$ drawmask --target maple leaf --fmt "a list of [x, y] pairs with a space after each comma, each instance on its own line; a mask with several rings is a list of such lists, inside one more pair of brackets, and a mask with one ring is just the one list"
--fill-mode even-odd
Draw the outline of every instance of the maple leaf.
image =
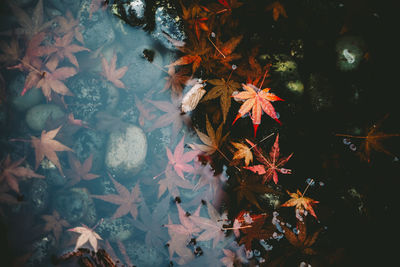
[[258, 178], [253, 176], [250, 176], [245, 179], [237, 178], [239, 185], [232, 190], [236, 191], [237, 197], [237, 203], [239, 203], [244, 199], [245, 199], [256, 206], [261, 210], [262, 210], [261, 206], [259, 204], [256, 196], [261, 194], [268, 193], [278, 193], [271, 189], [265, 185], [259, 183], [259, 179]]
[[341, 136], [351, 138], [363, 139], [365, 141], [361, 144], [360, 148], [361, 154], [360, 152], [361, 159], [366, 161], [370, 164], [371, 157], [370, 159], [371, 149], [372, 149], [378, 152], [382, 152], [388, 155], [395, 157], [395, 155], [383, 147], [381, 141], [386, 139], [392, 137], [400, 136], [400, 134], [387, 134], [379, 130], [383, 122], [389, 115], [385, 115], [382, 119], [367, 130], [367, 136], [357, 136], [341, 134], [336, 134], [336, 136]]
[[278, 172], [284, 174], [291, 174], [291, 170], [283, 168], [281, 167], [286, 164], [291, 157], [292, 157], [293, 153], [288, 156], [289, 157], [279, 159], [280, 154], [279, 143], [279, 134], [277, 134], [274, 144], [272, 147], [268, 157], [265, 157], [260, 150], [255, 144], [248, 140], [245, 140], [254, 148], [254, 153], [258, 161], [262, 163], [262, 165], [258, 165], [246, 167], [245, 168], [259, 174], [259, 175], [263, 175], [263, 183], [270, 181], [272, 179], [277, 185], [278, 181]]
[[201, 206], [198, 207], [194, 213], [190, 215], [185, 211], [182, 208], [179, 203], [177, 203], [178, 215], [181, 224], [173, 224], [170, 218], [167, 225], [163, 225], [168, 228], [168, 232], [171, 239], [168, 243], [168, 247], [170, 258], [171, 260], [175, 252], [180, 257], [179, 264], [183, 264], [193, 259], [193, 254], [191, 250], [187, 248], [187, 244], [194, 235], [198, 234], [202, 230], [189, 218], [192, 216], [199, 216]]
[[[228, 63], [234, 60], [241, 58], [241, 55], [233, 52], [241, 41], [243, 37], [243, 35], [239, 35], [239, 36], [232, 37], [232, 38], [225, 42], [220, 41], [220, 39], [216, 37], [215, 43], [215, 47], [216, 49], [211, 57], [211, 58], [216, 60], [227, 67], [227, 68], [231, 68], [231, 67]], [[238, 88], [240, 87], [239, 85]]]
[[71, 168], [72, 169], [66, 170], [66, 176], [70, 178], [70, 181], [68, 182], [68, 186], [72, 186], [76, 184], [82, 180], [92, 180], [101, 176], [95, 174], [89, 173], [91, 169], [92, 165], [93, 155], [91, 155], [85, 160], [83, 164], [81, 164], [79, 160], [74, 156], [70, 153], [68, 155], [69, 164]]
[[[56, 69], [50, 69], [50, 71], [44, 71], [40, 77], [40, 78], [36, 85], [37, 88], [41, 88], [44, 95], [50, 102], [52, 98], [51, 95], [52, 91], [62, 95], [66, 95], [73, 96], [73, 95], [62, 81], [68, 78], [73, 76], [77, 73], [75, 69], [70, 67], [63, 67]], [[27, 91], [25, 87], [23, 93]]]
[[6, 66], [11, 65], [16, 63], [20, 57], [20, 50], [19, 43], [16, 37], [14, 35], [13, 37], [9, 44], [6, 42], [2, 40], [0, 40], [0, 51], [4, 51], [0, 55], [0, 62], [5, 64]]
[[227, 115], [231, 106], [231, 97], [233, 92], [240, 88], [240, 84], [232, 80], [228, 80], [226, 81], [222, 78], [220, 79], [216, 79], [208, 80], [208, 82], [214, 86], [205, 96], [202, 100], [202, 101], [206, 101], [220, 97], [220, 105], [222, 110], [223, 118], [223, 122], [225, 123]]
[[54, 210], [52, 215], [41, 215], [42, 219], [46, 221], [46, 223], [44, 229], [45, 232], [52, 232], [57, 242], [58, 242], [60, 236], [62, 232], [63, 227], [70, 227], [69, 223], [65, 220], [60, 218], [60, 217], [59, 213], [55, 210]]
[[127, 65], [116, 70], [116, 65], [117, 57], [115, 53], [114, 54], [110, 62], [110, 64], [109, 65], [107, 61], [103, 56], [102, 61], [102, 75], [109, 81], [119, 88], [126, 88], [123, 82], [120, 80], [125, 74], [128, 69]]
[[187, 180], [182, 179], [181, 177], [177, 175], [175, 171], [172, 169], [172, 165], [168, 164], [165, 171], [165, 179], [161, 179], [158, 183], [159, 185], [158, 198], [160, 198], [165, 192], [168, 188], [168, 192], [174, 197], [175, 197], [179, 196], [179, 192], [178, 187], [180, 188], [189, 189], [193, 189], [193, 187], [192, 183]]
[[153, 107], [148, 107], [148, 105], [145, 105], [135, 94], [135, 105], [137, 109], [138, 109], [140, 114], [138, 120], [141, 127], [142, 125], [142, 128], [145, 124], [145, 119], [146, 121], [150, 121], [152, 120], [156, 117], [155, 115], [151, 113], [152, 111], [153, 113], [154, 109]]
[[183, 85], [187, 85], [185, 84], [190, 80], [191, 76], [185, 75], [189, 73], [189, 69], [187, 68], [182, 68], [177, 72], [175, 72], [175, 67], [171, 66], [168, 69], [168, 77], [165, 77], [166, 81], [164, 88], [163, 87], [162, 92], [167, 90], [167, 89], [171, 88], [171, 93], [175, 93], [178, 97], [182, 95]]
[[278, 20], [280, 15], [281, 15], [285, 18], [287, 18], [288, 17], [286, 13], [286, 11], [284, 7], [279, 1], [276, 1], [267, 6], [265, 10], [267, 11], [272, 10], [273, 12], [273, 17], [274, 21], [276, 21]]
[[275, 229], [272, 224], [268, 224], [267, 226], [264, 225], [266, 220], [267, 216], [264, 215], [259, 217], [251, 223], [251, 227], [241, 229], [241, 230], [244, 234], [241, 238], [239, 242], [240, 245], [244, 243], [246, 250], [250, 251], [253, 248], [252, 245], [253, 240], [268, 239], [272, 236], [275, 231]]
[[59, 16], [56, 18], [59, 25], [60, 26], [56, 28], [55, 33], [59, 35], [63, 35], [72, 32], [76, 40], [83, 44], [84, 40], [82, 35], [80, 31], [81, 30], [79, 24], [79, 19], [74, 19], [72, 13], [68, 10], [65, 16]]
[[255, 86], [251, 84], [242, 84], [243, 88], [247, 91], [243, 91], [235, 95], [234, 97], [245, 101], [240, 108], [236, 117], [232, 125], [241, 117], [242, 117], [251, 111], [251, 117], [254, 129], [254, 136], [256, 136], [257, 129], [261, 121], [262, 111], [281, 124], [278, 118], [274, 108], [270, 102], [273, 101], [284, 101], [274, 94], [269, 92], [270, 88], [260, 89]]
[[219, 149], [220, 145], [224, 142], [229, 133], [222, 137], [222, 133], [223, 125], [222, 123], [215, 132], [206, 114], [206, 129], [208, 136], [197, 129], [195, 128], [196, 132], [200, 139], [204, 144], [193, 144], [189, 145], [194, 149], [197, 149], [207, 154], [207, 155], [211, 155], [216, 152], [214, 151], [219, 151]]
[[73, 41], [74, 33], [75, 32], [70, 32], [61, 37], [54, 37], [55, 41], [53, 45], [53, 47], [57, 49], [53, 55], [50, 58], [46, 65], [49, 69], [55, 69], [59, 62], [65, 58], [66, 58], [77, 68], [79, 68], [79, 64], [74, 54], [75, 53], [83, 51], [90, 51], [90, 50], [82, 46], [70, 43]]
[[11, 162], [11, 158], [9, 154], [6, 157], [0, 164], [1, 173], [0, 174], [0, 182], [5, 181], [11, 189], [18, 193], [20, 192], [18, 184], [17, 177], [28, 178], [46, 178], [43, 176], [35, 173], [35, 172], [28, 168], [20, 166], [21, 164], [25, 159], [26, 158], [21, 158], [20, 160], [13, 162]]
[[107, 113], [107, 112], [100, 111], [95, 115], [97, 120], [96, 129], [100, 131], [105, 131], [109, 132], [118, 131], [125, 131], [126, 129], [129, 125], [128, 123], [122, 121], [119, 117], [115, 117]]
[[140, 230], [146, 233], [145, 238], [145, 243], [150, 247], [159, 248], [164, 245], [164, 241], [167, 238], [165, 230], [162, 226], [166, 221], [169, 208], [169, 201], [168, 197], [164, 199], [159, 201], [157, 205], [151, 213], [144, 201], [139, 210], [138, 220], [131, 221], [133, 225]]
[[196, 241], [204, 241], [213, 240], [213, 248], [215, 248], [217, 244], [225, 238], [224, 225], [227, 224], [228, 217], [227, 216], [227, 211], [220, 215], [213, 205], [207, 202], [207, 206], [208, 212], [210, 219], [193, 215], [189, 218], [198, 226], [204, 230], [196, 239]]
[[36, 5], [31, 16], [29, 15], [22, 9], [10, 1], [10, 6], [17, 20], [21, 27], [14, 30], [17, 35], [25, 35], [29, 39], [36, 34], [43, 31], [51, 26], [52, 20], [44, 22], [43, 15], [43, 1], [39, 0]]
[[[244, 159], [245, 161], [245, 166], [248, 166], [251, 161], [252, 163], [253, 159], [253, 153], [251, 152], [251, 148], [244, 144], [243, 143], [231, 142], [233, 146], [237, 149], [238, 149], [234, 154], [233, 156], [233, 160], [237, 160]], [[246, 140], [247, 142], [247, 139]]]
[[158, 109], [166, 113], [161, 116], [153, 123], [151, 127], [147, 129], [147, 132], [150, 132], [158, 128], [162, 128], [172, 124], [171, 144], [174, 141], [183, 125], [183, 121], [187, 122], [191, 119], [186, 115], [182, 115], [179, 106], [180, 104], [179, 99], [173, 98], [172, 102], [162, 101], [157, 101], [147, 100], [147, 102], [151, 103]]
[[299, 249], [305, 254], [309, 255], [313, 255], [316, 254], [315, 250], [311, 248], [317, 240], [318, 236], [322, 230], [322, 227], [311, 235], [307, 235], [307, 228], [305, 223], [300, 221], [299, 221], [297, 225], [297, 234], [294, 233], [291, 229], [286, 226], [286, 224], [282, 224], [281, 226], [284, 231], [285, 236], [288, 241], [294, 246]]
[[44, 130], [42, 131], [40, 139], [34, 136], [31, 136], [31, 144], [35, 151], [35, 156], [36, 160], [35, 169], [38, 169], [39, 163], [43, 160], [45, 156], [57, 167], [62, 175], [63, 174], [59, 160], [56, 153], [58, 151], [69, 151], [73, 152], [72, 149], [62, 144], [58, 141], [54, 139], [61, 127], [61, 126], [53, 130], [47, 132]]
[[189, 24], [189, 28], [194, 28], [195, 34], [197, 38], [197, 40], [200, 40], [200, 30], [202, 30], [208, 32], [209, 28], [206, 23], [208, 19], [206, 16], [206, 12], [210, 11], [207, 7], [196, 4], [198, 3], [194, 3], [188, 8], [187, 8], [180, 2], [182, 9], [182, 18]]
[[222, 249], [223, 252], [225, 256], [219, 260], [227, 267], [242, 266], [241, 264], [244, 263], [248, 263], [248, 261], [246, 258], [244, 245], [243, 245], [239, 247], [235, 242], [237, 249], [234, 251], [227, 249]]
[[75, 248], [74, 249], [75, 251], [79, 248], [83, 246], [85, 243], [89, 241], [90, 245], [91, 245], [95, 252], [97, 252], [98, 241], [96, 240], [102, 240], [102, 238], [94, 231], [95, 230], [90, 228], [85, 225], [81, 226], [83, 227], [77, 227], [70, 229], [67, 230], [69, 231], [79, 233], [80, 235], [76, 242]]
[[192, 64], [192, 74], [194, 74], [199, 66], [201, 62], [203, 57], [209, 52], [211, 48], [207, 45], [207, 43], [205, 39], [201, 39], [200, 41], [193, 41], [191, 45], [192, 46], [177, 47], [180, 51], [184, 53], [185, 55], [180, 58], [167, 66], [168, 67], [175, 66]]
[[291, 197], [291, 199], [290, 199], [280, 206], [283, 207], [288, 207], [295, 206], [296, 210], [299, 210], [303, 215], [306, 209], [313, 216], [317, 219], [317, 217], [314, 211], [312, 206], [320, 202], [316, 201], [310, 198], [303, 196], [305, 195], [298, 190], [297, 189], [297, 193], [290, 193], [288, 190], [287, 192]]
[[138, 182], [135, 187], [132, 188], [131, 192], [126, 188], [115, 180], [110, 174], [108, 174], [110, 178], [114, 185], [114, 186], [118, 193], [118, 195], [114, 194], [104, 195], [91, 195], [91, 197], [115, 204], [120, 206], [116, 211], [112, 217], [112, 219], [118, 218], [130, 213], [133, 218], [136, 219], [138, 212], [138, 205], [142, 199], [141, 198], [141, 194]]
[[168, 147], [166, 147], [167, 155], [169, 161], [168, 164], [172, 166], [180, 178], [185, 179], [184, 176], [183, 172], [184, 172], [194, 173], [194, 169], [193, 166], [188, 164], [190, 162], [197, 156], [198, 152], [199, 151], [193, 151], [185, 152], [184, 154], [184, 135], [181, 140], [177, 145], [175, 148], [173, 155], [171, 151]]

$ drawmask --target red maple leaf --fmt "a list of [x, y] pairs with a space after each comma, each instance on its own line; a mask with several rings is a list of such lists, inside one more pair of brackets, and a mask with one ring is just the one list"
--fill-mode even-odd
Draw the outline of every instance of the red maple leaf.
[[279, 144], [278, 142], [279, 138], [279, 134], [277, 134], [274, 144], [270, 152], [269, 157], [265, 157], [260, 150], [255, 144], [250, 141], [246, 139], [247, 142], [253, 147], [255, 156], [260, 163], [263, 163], [260, 165], [256, 165], [247, 167], [243, 167], [261, 175], [265, 175], [263, 177], [263, 183], [270, 181], [272, 178], [276, 185], [278, 182], [278, 172], [284, 174], [291, 174], [291, 170], [283, 168], [281, 167], [286, 164], [288, 160], [292, 157], [293, 153], [288, 156], [289, 157], [283, 158], [279, 158], [280, 154]]
[[281, 124], [278, 118], [274, 108], [270, 102], [273, 101], [284, 101], [274, 94], [269, 92], [270, 88], [261, 89], [251, 84], [242, 84], [243, 88], [247, 91], [243, 91], [235, 95], [234, 97], [245, 101], [240, 108], [236, 117], [232, 125], [241, 117], [242, 117], [248, 113], [250, 114], [254, 128], [254, 136], [256, 136], [257, 129], [261, 121], [262, 112], [264, 112], [280, 124]]
[[93, 155], [91, 155], [85, 160], [83, 164], [81, 164], [79, 160], [74, 156], [70, 153], [68, 155], [69, 164], [71, 169], [67, 170], [66, 171], [66, 175], [71, 179], [68, 183], [69, 187], [70, 186], [74, 185], [82, 180], [92, 180], [99, 177], [101, 176], [95, 174], [89, 173], [91, 169], [92, 165]]
[[108, 174], [116, 189], [119, 194], [99, 195], [91, 195], [91, 197], [95, 198], [118, 205], [120, 206], [116, 211], [112, 217], [112, 219], [118, 218], [130, 213], [135, 220], [138, 213], [138, 205], [141, 200], [141, 194], [138, 182], [135, 187], [129, 193], [129, 190], [119, 183]]
[[124, 82], [120, 81], [120, 80], [125, 74], [128, 69], [127, 65], [121, 68], [117, 69], [116, 70], [116, 65], [117, 57], [115, 53], [114, 54], [110, 62], [110, 64], [109, 65], [107, 61], [103, 56], [102, 61], [102, 75], [109, 81], [119, 88], [125, 88]]

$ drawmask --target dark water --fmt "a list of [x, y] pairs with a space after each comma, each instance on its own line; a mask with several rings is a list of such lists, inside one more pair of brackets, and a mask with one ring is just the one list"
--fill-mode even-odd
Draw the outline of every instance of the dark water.
[[[399, 115], [396, 94], [397, 87], [396, 48], [392, 42], [394, 10], [389, 1], [234, 1], [90, 1], [21, 0], [2, 2], [0, 6], [0, 125], [1, 129], [0, 210], [1, 266], [176, 266], [385, 266], [395, 255], [389, 244], [396, 231], [397, 189], [399, 185]], [[270, 92], [285, 100], [271, 102], [273, 109], [263, 113], [259, 124], [255, 109], [233, 122], [244, 102], [230, 96], [243, 91], [245, 83], [259, 93], [259, 88], [271, 88]], [[239, 142], [254, 158], [247, 169], [244, 158], [236, 159]], [[277, 177], [273, 178], [271, 163], [279, 146], [278, 162], [290, 158], [275, 169]], [[296, 207], [288, 199], [302, 195], [304, 201]], [[218, 91], [214, 87], [222, 84], [222, 78], [234, 89], [223, 87]], [[255, 137], [252, 119], [258, 126]]]

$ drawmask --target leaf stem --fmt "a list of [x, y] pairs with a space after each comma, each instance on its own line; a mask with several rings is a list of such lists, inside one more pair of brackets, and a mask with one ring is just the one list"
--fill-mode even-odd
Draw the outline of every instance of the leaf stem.
[[213, 41], [210, 39], [210, 36], [208, 36], [208, 39], [219, 53], [224, 57], [222, 58], [226, 58], [226, 56], [221, 52], [223, 51], [220, 51]]
[[302, 194], [302, 197], [304, 197], [304, 195], [308, 189], [311, 184], [313, 183], [314, 179], [311, 179], [308, 183], [307, 187], [305, 189]]

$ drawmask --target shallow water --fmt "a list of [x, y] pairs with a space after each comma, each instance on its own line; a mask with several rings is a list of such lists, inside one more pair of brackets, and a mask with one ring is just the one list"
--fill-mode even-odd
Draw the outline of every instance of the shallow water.
[[[1, 3], [0, 52], [0, 125], [1, 129], [0, 222], [2, 266], [103, 266], [176, 266], [365, 266], [390, 261], [392, 254], [387, 242], [395, 228], [394, 215], [399, 172], [399, 117], [394, 87], [396, 76], [389, 66], [393, 51], [387, 29], [391, 17], [390, 6], [377, 4], [372, 1], [208, 1], [89, 1], [20, 0]], [[237, 116], [247, 102], [243, 92], [246, 88], [256, 94], [266, 87], [271, 88], [263, 112], [250, 109]], [[302, 197], [303, 202], [296, 207], [291, 198]], [[241, 148], [248, 153], [241, 156], [237, 151]], [[171, 85], [170, 76], [177, 78]], [[230, 83], [216, 91], [226, 81]]]

